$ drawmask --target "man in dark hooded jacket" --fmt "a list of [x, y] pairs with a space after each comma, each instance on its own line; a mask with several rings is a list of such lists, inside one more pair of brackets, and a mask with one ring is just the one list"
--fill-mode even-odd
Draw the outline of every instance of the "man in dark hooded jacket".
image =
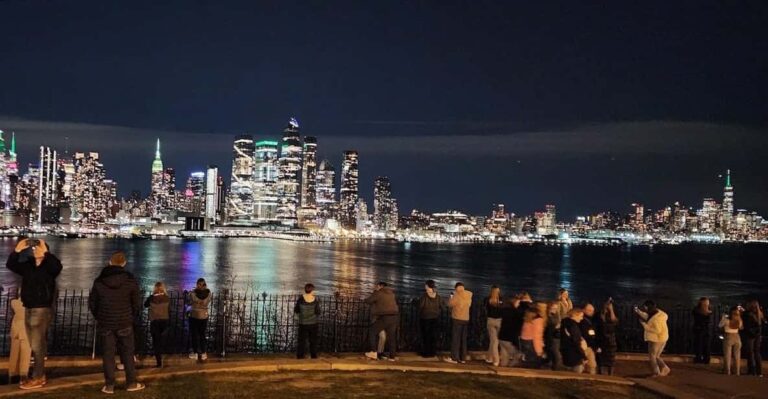
[[124, 269], [127, 262], [124, 252], [117, 252], [112, 255], [109, 263], [95, 280], [89, 298], [89, 308], [97, 322], [97, 331], [102, 339], [103, 359], [103, 368], [105, 379], [105, 385], [101, 391], [105, 393], [114, 393], [115, 379], [115, 355], [118, 350], [126, 375], [126, 390], [131, 391], [137, 391], [145, 388], [144, 384], [137, 382], [134, 360], [134, 339], [133, 324], [136, 317], [141, 310], [141, 303], [139, 289], [137, 282], [133, 275]]

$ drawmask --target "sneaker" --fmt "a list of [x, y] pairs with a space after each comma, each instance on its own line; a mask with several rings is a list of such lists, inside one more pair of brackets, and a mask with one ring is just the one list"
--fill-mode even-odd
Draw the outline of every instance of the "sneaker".
[[197, 354], [194, 352], [190, 352], [189, 356], [189, 360], [190, 359], [196, 360], [197, 358]]
[[116, 366], [117, 371], [118, 370], [122, 370], [121, 371], [125, 369], [125, 368], [124, 364], [120, 363], [119, 362]]
[[204, 361], [208, 360], [208, 356], [207, 353], [203, 353], [202, 355], [201, 353], [200, 360]]
[[488, 364], [493, 364], [498, 362], [493, 362], [495, 361], [489, 359], [485, 359], [485, 362]]
[[385, 360], [392, 362], [398, 361], [397, 360], [397, 358], [395, 357], [389, 357]]
[[23, 390], [27, 390], [38, 389], [43, 387], [44, 383], [42, 378], [33, 378], [18, 386], [20, 387], [19, 388]]
[[144, 389], [146, 388], [145, 384], [138, 382], [131, 384], [126, 387], [126, 391], [129, 392], [139, 391]]
[[466, 361], [464, 360], [459, 361], [460, 364], [466, 364]]
[[107, 394], [114, 394], [114, 386], [108, 385], [106, 385], [102, 387], [101, 392]]
[[498, 362], [494, 362], [491, 364], [495, 367], [499, 367], [500, 363]]
[[452, 358], [446, 357], [447, 358], [443, 358], [443, 361], [452, 364], [457, 364], [458, 362]]
[[378, 356], [377, 352], [366, 352], [365, 355], [366, 358], [372, 360], [378, 360]]
[[671, 369], [667, 366], [665, 366], [660, 372], [660, 376], [667, 376], [671, 373]]

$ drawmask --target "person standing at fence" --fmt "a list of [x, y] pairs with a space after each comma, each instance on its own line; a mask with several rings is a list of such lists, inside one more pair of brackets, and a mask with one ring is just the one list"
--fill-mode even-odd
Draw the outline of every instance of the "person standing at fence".
[[550, 366], [551, 370], [559, 370], [563, 368], [562, 357], [560, 350], [560, 330], [562, 320], [560, 314], [560, 305], [559, 301], [553, 301], [548, 304], [547, 313], [547, 324], [545, 330], [545, 348]]
[[489, 347], [486, 356], [486, 362], [494, 365], [495, 366], [499, 366], [500, 362], [500, 357], [499, 352], [500, 348], [499, 343], [499, 331], [501, 327], [501, 313], [502, 299], [500, 289], [498, 286], [492, 285], [489, 296], [485, 299], [484, 303], [486, 311], [487, 321], [486, 322], [489, 340]]
[[587, 342], [587, 347], [585, 350], [585, 354], [587, 357], [586, 372], [593, 375], [597, 373], [597, 367], [596, 354], [598, 349], [597, 340], [597, 332], [594, 321], [595, 312], [595, 308], [591, 303], [587, 303], [582, 307], [584, 315], [579, 324], [583, 339]]
[[569, 291], [565, 288], [560, 288], [558, 291], [558, 295], [557, 300], [560, 304], [559, 308], [561, 320], [565, 318], [570, 310], [573, 309], [573, 304], [569, 296]]
[[207, 352], [207, 325], [209, 317], [209, 307], [212, 297], [211, 291], [207, 287], [205, 279], [199, 278], [196, 283], [196, 287], [188, 293], [188, 301], [191, 307], [189, 318], [189, 327], [192, 346], [192, 352], [189, 356], [190, 359], [196, 359], [199, 361], [205, 361], [208, 359]]
[[723, 349], [723, 365], [724, 363], [723, 373], [727, 375], [735, 374], [736, 376], [740, 376], [741, 352], [742, 343], [741, 341], [740, 332], [743, 328], [740, 306], [731, 309], [728, 314], [724, 314], [718, 326], [724, 330]]
[[598, 348], [597, 359], [600, 374], [613, 375], [617, 346], [616, 330], [618, 325], [618, 319], [615, 314], [613, 301], [610, 297], [603, 306], [600, 313], [599, 318], [596, 319], [597, 323], [597, 344]]
[[668, 316], [665, 312], [657, 308], [655, 302], [648, 300], [644, 302], [642, 309], [635, 306], [634, 310], [640, 319], [640, 322], [644, 330], [644, 339], [648, 344], [649, 362], [653, 377], [670, 375], [671, 370], [665, 363], [661, 357], [669, 337], [667, 322]]
[[701, 297], [692, 312], [693, 320], [693, 342], [695, 355], [694, 358], [694, 363], [706, 364], [710, 364], [711, 342], [711, 327], [712, 311], [710, 307], [710, 300], [706, 297]]
[[762, 377], [762, 361], [761, 352], [762, 328], [765, 323], [765, 317], [761, 309], [757, 299], [752, 299], [747, 302], [745, 311], [743, 317], [744, 328], [743, 330], [745, 349], [748, 365], [748, 374]]
[[19, 241], [13, 252], [9, 255], [6, 265], [9, 270], [21, 276], [21, 300], [25, 308], [25, 329], [34, 357], [34, 364], [32, 378], [19, 387], [25, 390], [40, 388], [46, 384], [45, 367], [45, 359], [47, 355], [47, 330], [52, 319], [52, 307], [56, 297], [56, 279], [62, 271], [62, 265], [58, 258], [49, 252], [47, 244], [42, 240], [30, 238], [26, 238]]
[[152, 338], [153, 349], [156, 361], [156, 367], [160, 369], [163, 365], [163, 354], [165, 350], [166, 341], [169, 324], [169, 314], [170, 300], [164, 282], [156, 282], [154, 286], [152, 294], [146, 299], [144, 306], [149, 309], [148, 314], [150, 322], [150, 331]]
[[299, 325], [298, 330], [297, 359], [304, 359], [307, 340], [309, 344], [310, 355], [313, 360], [318, 357], [317, 353], [319, 333], [318, 317], [320, 314], [320, 305], [314, 293], [315, 288], [313, 284], [309, 283], [304, 286], [304, 293], [297, 301], [294, 308], [294, 312], [297, 316]]
[[25, 309], [20, 298], [14, 298], [10, 303], [13, 314], [10, 331], [11, 345], [10, 349], [8, 374], [10, 383], [16, 383], [16, 379], [20, 385], [26, 382], [30, 367], [31, 357], [31, 347], [27, 335], [25, 323]]
[[467, 355], [467, 339], [472, 301], [472, 292], [465, 289], [464, 284], [460, 282], [456, 282], [454, 291], [449, 300], [448, 305], [451, 310], [452, 327], [451, 346], [451, 357], [443, 359], [450, 363], [466, 363]]
[[520, 348], [523, 355], [523, 363], [525, 367], [540, 369], [544, 354], [544, 337], [546, 310], [546, 303], [539, 302], [526, 310], [520, 336]]
[[436, 290], [436, 284], [434, 280], [427, 280], [425, 283], [425, 291], [419, 300], [418, 307], [422, 344], [421, 356], [427, 358], [434, 358], [437, 354], [438, 327], [440, 315], [445, 307], [445, 303]]
[[89, 308], [97, 323], [97, 332], [102, 339], [103, 367], [105, 384], [101, 391], [108, 394], [114, 393], [115, 381], [115, 356], [118, 351], [126, 375], [126, 388], [128, 392], [141, 390], [145, 388], [144, 384], [137, 382], [134, 357], [134, 321], [141, 310], [141, 301], [138, 283], [132, 274], [125, 270], [127, 259], [123, 252], [117, 251], [111, 257], [109, 263], [95, 280], [92, 287], [89, 298]]
[[585, 315], [582, 309], [575, 308], [570, 310], [561, 323], [561, 341], [560, 348], [564, 366], [572, 371], [578, 373], [582, 373], [587, 360], [585, 350], [587, 346], [586, 342], [582, 337], [581, 329], [579, 325]]
[[519, 340], [519, 332], [517, 320], [519, 315], [520, 301], [519, 296], [507, 298], [501, 310], [502, 321], [499, 333], [500, 353], [500, 366], [504, 367], [511, 366], [513, 367], [518, 365], [520, 361], [520, 353], [515, 342]]
[[375, 290], [365, 301], [370, 307], [370, 311], [373, 321], [369, 335], [369, 351], [365, 353], [366, 358], [378, 360], [378, 343], [381, 331], [386, 331], [386, 341], [389, 352], [388, 360], [392, 361], [396, 361], [397, 337], [397, 331], [399, 324], [399, 309], [394, 291], [384, 282], [379, 282]]

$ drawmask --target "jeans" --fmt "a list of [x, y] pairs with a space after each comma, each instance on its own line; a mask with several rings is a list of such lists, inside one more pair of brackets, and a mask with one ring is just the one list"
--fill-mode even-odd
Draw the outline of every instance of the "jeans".
[[541, 367], [541, 358], [536, 352], [532, 340], [526, 340], [520, 339], [520, 350], [523, 356], [523, 363], [524, 367], [537, 369]]
[[386, 331], [386, 341], [390, 358], [394, 358], [396, 356], [397, 336], [397, 330], [399, 323], [399, 315], [384, 315], [379, 317], [374, 321], [369, 334], [369, 349], [373, 352], [378, 350], [379, 333], [382, 331]]
[[438, 319], [421, 319], [420, 324], [422, 343], [422, 356], [427, 357], [432, 357], [436, 356], [437, 352], [436, 350], [437, 342]]
[[191, 344], [193, 352], [198, 354], [207, 353], [207, 339], [206, 335], [207, 325], [208, 319], [201, 319], [189, 318], [189, 326], [191, 338]]
[[710, 357], [711, 349], [710, 351], [711, 338], [710, 333], [708, 329], [699, 329], [693, 331], [694, 335], [693, 340], [695, 356], [693, 361], [696, 363], [710, 364]]
[[496, 364], [500, 363], [499, 346], [499, 339], [498, 337], [501, 325], [501, 318], [487, 318], [487, 327], [489, 339], [489, 345], [488, 352], [486, 356], [486, 359]]
[[115, 383], [115, 357], [118, 352], [125, 371], [127, 386], [136, 382], [136, 374], [134, 360], [134, 330], [132, 326], [121, 329], [111, 330], [100, 330], [98, 334], [102, 337], [103, 353], [103, 369], [105, 380], [105, 385], [114, 387]]
[[310, 324], [304, 325], [300, 324], [298, 330], [297, 359], [303, 359], [305, 356], [305, 352], [307, 341], [309, 342], [310, 355], [312, 359], [317, 359], [317, 353], [319, 329], [319, 324]]
[[466, 361], [467, 353], [467, 339], [469, 322], [468, 321], [452, 319], [451, 355], [451, 358], [456, 361]]
[[546, 347], [546, 351], [549, 359], [552, 370], [562, 370], [563, 366], [562, 354], [560, 352], [560, 338], [555, 338], [550, 341]]
[[520, 353], [517, 348], [513, 345], [511, 341], [500, 340], [500, 366], [506, 367], [511, 365], [513, 367], [518, 365], [520, 361]]
[[725, 374], [730, 375], [732, 374], [732, 369], [733, 360], [735, 360], [735, 369], [733, 372], [736, 376], [740, 375], [741, 349], [742, 345], [739, 333], [726, 333], [723, 341], [724, 365], [724, 370]]
[[51, 320], [51, 308], [27, 308], [25, 311], [25, 326], [30, 346], [34, 356], [34, 364], [32, 378], [42, 378], [45, 374], [45, 358], [47, 355], [47, 330]]
[[167, 320], [152, 320], [150, 323], [150, 331], [152, 338], [152, 344], [154, 353], [156, 360], [158, 366], [162, 365], [162, 355], [165, 351], [166, 337], [167, 334], [169, 321]]
[[655, 375], [660, 375], [661, 371], [667, 367], [661, 357], [663, 351], [666, 344], [666, 342], [648, 342], [648, 347], [649, 361], [652, 373]]
[[596, 354], [594, 349], [588, 346], [584, 351], [587, 358], [587, 362], [585, 366], [587, 373], [593, 375], [597, 374], [597, 367]]
[[761, 335], [753, 338], [747, 338], [745, 344], [745, 349], [747, 357], [748, 367], [748, 373], [751, 375], [762, 375], [762, 371], [761, 364], [762, 360], [761, 355]]

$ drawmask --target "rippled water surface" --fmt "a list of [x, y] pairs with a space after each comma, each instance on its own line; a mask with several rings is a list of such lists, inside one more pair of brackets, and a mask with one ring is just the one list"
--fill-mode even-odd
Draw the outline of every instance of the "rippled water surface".
[[[638, 301], [651, 297], [667, 304], [687, 304], [702, 295], [733, 303], [749, 293], [765, 296], [768, 278], [765, 262], [768, 256], [768, 245], [689, 245], [642, 247], [541, 246], [407, 243], [342, 241], [331, 244], [303, 243], [264, 239], [204, 239], [189, 241], [178, 239], [135, 241], [107, 239], [69, 239], [47, 238], [53, 252], [63, 261], [64, 269], [58, 283], [61, 289], [88, 289], [112, 252], [119, 249], [125, 250], [130, 260], [127, 268], [137, 276], [144, 288], [161, 279], [172, 289], [189, 289], [198, 277], [205, 277], [214, 291], [232, 284], [236, 289], [275, 293], [294, 293], [307, 282], [313, 282], [322, 294], [338, 291], [348, 295], [362, 296], [369, 292], [376, 281], [388, 281], [403, 295], [420, 294], [424, 279], [435, 279], [446, 294], [455, 281], [463, 281], [469, 289], [484, 296], [491, 284], [497, 284], [506, 292], [526, 290], [541, 300], [553, 297], [558, 287], [567, 287], [578, 300], [590, 299], [597, 300], [610, 296], [623, 301]], [[6, 289], [16, 285], [16, 276], [3, 267], [0, 271], [0, 281]], [[6, 257], [13, 248], [16, 240], [0, 239], [0, 256]]]

